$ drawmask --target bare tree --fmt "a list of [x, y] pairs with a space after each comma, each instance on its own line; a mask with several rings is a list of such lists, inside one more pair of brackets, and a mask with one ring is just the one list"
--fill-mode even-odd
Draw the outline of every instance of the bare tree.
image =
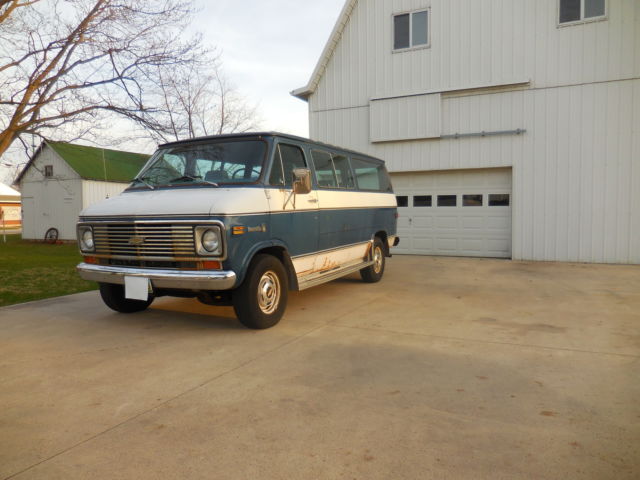
[[181, 32], [194, 14], [192, 0], [0, 0], [0, 157], [21, 135], [30, 134], [44, 137], [60, 128], [71, 125], [75, 131], [88, 131], [103, 120], [105, 115], [118, 114], [152, 129], [159, 128], [154, 123], [157, 109], [144, 93], [158, 84], [157, 72], [168, 67], [179, 68], [192, 62], [203, 54], [198, 37], [181, 41]]
[[29, 6], [41, 0], [0, 0], [0, 24], [5, 20], [11, 15], [13, 11], [20, 7]]
[[156, 87], [153, 91], [153, 103], [158, 107], [148, 115], [154, 119], [147, 122], [147, 128], [157, 142], [165, 142], [194, 137], [247, 131], [257, 128], [260, 122], [257, 106], [250, 104], [229, 81], [223, 72], [219, 56], [210, 55], [191, 63], [167, 71], [166, 67], [159, 67]]

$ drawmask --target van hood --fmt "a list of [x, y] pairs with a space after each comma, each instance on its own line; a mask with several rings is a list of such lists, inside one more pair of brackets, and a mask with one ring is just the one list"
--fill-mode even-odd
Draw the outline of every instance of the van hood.
[[181, 188], [157, 190], [141, 190], [124, 192], [117, 196], [86, 208], [80, 213], [80, 217], [115, 217], [148, 216], [227, 215], [268, 212], [268, 202], [263, 187], [237, 188]]

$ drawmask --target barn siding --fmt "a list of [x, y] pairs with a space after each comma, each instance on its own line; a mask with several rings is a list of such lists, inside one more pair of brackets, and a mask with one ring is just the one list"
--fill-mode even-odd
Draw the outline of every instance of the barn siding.
[[42, 240], [48, 228], [56, 228], [59, 232], [59, 238], [65, 240], [72, 240], [76, 238], [75, 227], [77, 215], [81, 208], [82, 179], [74, 180], [49, 180], [45, 182], [25, 182], [22, 186], [23, 212], [23, 239]]
[[[21, 185], [23, 216], [23, 239], [42, 240], [48, 228], [57, 228], [61, 239], [70, 240], [76, 239], [75, 226], [76, 219], [73, 213], [79, 211], [82, 204], [82, 181], [77, 173], [46, 144], [20, 181]], [[46, 165], [53, 165], [53, 178], [44, 178], [44, 169]]]
[[[79, 175], [49, 146], [45, 144], [44, 148], [39, 153], [30, 167], [25, 173], [20, 183], [25, 183], [47, 181], [80, 179]], [[47, 165], [53, 165], [53, 179], [47, 180], [44, 176], [44, 167]]]
[[[640, 2], [632, 0], [608, 0], [608, 20], [557, 28], [557, 0], [392, 0], [360, 0], [315, 92], [310, 98], [310, 135], [314, 139], [354, 148], [385, 159], [392, 172], [501, 167], [513, 167], [513, 257], [519, 259], [619, 263], [640, 263], [640, 103]], [[442, 134], [525, 129], [524, 135], [371, 143], [370, 100], [390, 96], [442, 91], [441, 118]], [[431, 48], [396, 54], [391, 53], [392, 13], [431, 6]], [[520, 82], [524, 79], [531, 81], [527, 85], [490, 89], [464, 90], [480, 85], [501, 85]]]
[[424, 95], [370, 101], [370, 142], [396, 141], [431, 138], [438, 138], [441, 134], [441, 123], [442, 119], [441, 108], [442, 102], [440, 94]]
[[[609, 15], [607, 21], [597, 21], [575, 26], [557, 27], [557, 0], [360, 0], [353, 11], [345, 30], [310, 101], [311, 112], [367, 106], [370, 99], [396, 95], [463, 88], [473, 85], [498, 85], [531, 78], [534, 88], [542, 88], [635, 78], [640, 76], [640, 33], [637, 27], [640, 17], [640, 2], [633, 0], [608, 0]], [[392, 14], [425, 8], [431, 8], [431, 47], [400, 53], [392, 53]]]
[[[42, 240], [48, 228], [56, 228], [59, 232], [59, 238], [63, 240], [76, 240], [76, 223], [81, 210], [108, 197], [112, 197], [122, 192], [129, 184], [82, 180], [76, 172], [49, 147], [45, 145], [21, 180], [22, 203], [23, 213], [23, 239]], [[44, 178], [44, 165], [53, 165], [53, 178]]]
[[124, 191], [128, 186], [130, 184], [124, 183], [104, 182], [85, 180], [83, 183], [83, 202], [82, 209], [86, 208], [93, 204], [98, 203], [107, 199], [118, 195]]

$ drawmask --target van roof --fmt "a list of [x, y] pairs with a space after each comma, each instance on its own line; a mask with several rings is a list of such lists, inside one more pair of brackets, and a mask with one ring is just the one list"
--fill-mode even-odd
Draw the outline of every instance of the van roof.
[[279, 137], [332, 149], [339, 150], [385, 163], [380, 159], [367, 154], [338, 146], [317, 141], [295, 135], [277, 132], [271, 132], [250, 132], [226, 134], [201, 137], [162, 144], [158, 147], [166, 147], [184, 145], [195, 143], [199, 143], [213, 140], [245, 138], [274, 137]]

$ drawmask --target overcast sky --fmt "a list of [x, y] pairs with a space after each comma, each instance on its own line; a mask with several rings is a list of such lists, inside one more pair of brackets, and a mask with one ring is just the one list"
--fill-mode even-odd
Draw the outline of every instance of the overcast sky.
[[204, 33], [206, 41], [222, 50], [223, 69], [240, 91], [254, 103], [258, 103], [263, 119], [263, 128], [308, 136], [308, 112], [306, 103], [291, 96], [289, 92], [306, 85], [344, 4], [344, 0], [323, 0], [319, 2], [306, 0], [216, 0], [207, 4], [194, 27]]
[[[231, 82], [251, 104], [257, 104], [261, 115], [263, 130], [274, 130], [308, 137], [308, 112], [306, 103], [290, 95], [290, 91], [306, 85], [339, 15], [345, 0], [323, 0], [319, 2], [304, 0], [199, 0], [202, 10], [193, 26], [194, 30], [202, 33], [207, 44], [218, 49], [222, 53], [223, 70]], [[15, 169], [0, 166], [0, 181], [9, 182]], [[10, 159], [18, 163], [22, 153], [17, 141], [5, 161]], [[128, 145], [124, 148], [138, 149], [142, 148]]]

